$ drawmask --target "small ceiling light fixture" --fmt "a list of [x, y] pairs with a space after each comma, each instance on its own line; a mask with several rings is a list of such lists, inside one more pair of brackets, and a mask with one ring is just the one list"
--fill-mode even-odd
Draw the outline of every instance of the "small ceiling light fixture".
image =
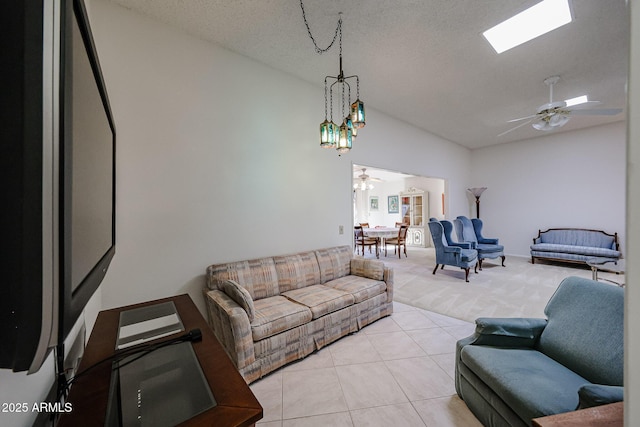
[[[336, 148], [339, 153], [344, 153], [350, 150], [359, 129], [365, 126], [365, 113], [364, 104], [359, 98], [359, 77], [355, 75], [345, 77], [342, 67], [342, 13], [340, 13], [337, 26], [332, 41], [327, 48], [321, 49], [317, 44], [311, 32], [306, 16], [302, 0], [299, 0], [305, 25], [317, 53], [321, 54], [329, 50], [338, 38], [339, 42], [339, 72], [337, 76], [326, 76], [324, 81], [325, 109], [325, 119], [320, 125], [320, 147], [325, 148]], [[342, 119], [341, 125], [336, 124], [333, 120], [334, 88], [338, 95], [336, 97]], [[356, 88], [356, 100], [351, 103], [351, 87], [349, 80], [353, 82], [355, 78]]]
[[508, 19], [488, 30], [482, 34], [489, 42], [498, 54], [531, 40], [560, 27], [572, 21], [571, 9], [569, 4], [569, 0], [544, 0], [539, 3]]

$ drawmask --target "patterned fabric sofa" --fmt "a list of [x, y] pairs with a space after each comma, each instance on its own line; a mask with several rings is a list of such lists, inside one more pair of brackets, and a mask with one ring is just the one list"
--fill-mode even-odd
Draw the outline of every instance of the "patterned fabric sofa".
[[286, 364], [304, 357], [330, 343], [392, 313], [393, 283], [393, 270], [380, 261], [354, 257], [350, 245], [288, 255], [212, 265], [207, 268], [205, 294], [209, 324], [244, 378], [249, 383]]
[[600, 257], [603, 258], [618, 259], [622, 256], [619, 251], [617, 233], [612, 235], [600, 230], [596, 230], [569, 228], [555, 228], [544, 231], [539, 231], [538, 237], [533, 239], [533, 243], [530, 247], [532, 264], [537, 259], [547, 259], [559, 261], [583, 263], [592, 258]]

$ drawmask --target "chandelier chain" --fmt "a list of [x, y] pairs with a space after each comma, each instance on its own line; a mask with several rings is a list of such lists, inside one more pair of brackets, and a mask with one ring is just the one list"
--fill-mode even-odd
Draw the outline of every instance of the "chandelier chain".
[[332, 41], [326, 48], [320, 48], [317, 43], [311, 32], [306, 16], [305, 11], [302, 0], [300, 0], [300, 4], [302, 12], [303, 19], [309, 36], [313, 43], [316, 51], [319, 55], [331, 49], [334, 44], [340, 32], [340, 56], [342, 53], [342, 33], [341, 28], [342, 20], [340, 16]]

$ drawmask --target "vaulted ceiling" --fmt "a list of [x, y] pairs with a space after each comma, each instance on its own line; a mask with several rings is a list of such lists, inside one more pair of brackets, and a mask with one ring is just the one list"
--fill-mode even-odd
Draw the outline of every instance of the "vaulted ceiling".
[[[343, 67], [346, 75], [357, 74], [360, 79], [360, 96], [367, 106], [471, 149], [543, 135], [528, 125], [502, 136], [497, 135], [515, 126], [507, 120], [533, 114], [539, 106], [549, 101], [549, 91], [543, 82], [548, 76], [559, 75], [561, 79], [554, 89], [554, 100], [561, 100], [585, 94], [592, 100], [602, 101], [598, 108], [624, 108], [623, 113], [613, 116], [575, 116], [559, 131], [566, 131], [625, 120], [629, 38], [629, 16], [626, 0], [571, 0], [574, 21], [541, 37], [498, 55], [481, 35], [483, 31], [533, 5], [540, 0], [306, 0], [304, 6], [311, 31], [319, 46], [324, 47], [331, 42], [340, 12], [343, 18]], [[325, 76], [338, 74], [338, 50], [334, 48], [321, 55], [317, 54], [307, 32], [298, 0], [110, 0], [116, 3], [176, 27], [196, 36], [322, 87]], [[323, 103], [321, 88], [318, 102]]]

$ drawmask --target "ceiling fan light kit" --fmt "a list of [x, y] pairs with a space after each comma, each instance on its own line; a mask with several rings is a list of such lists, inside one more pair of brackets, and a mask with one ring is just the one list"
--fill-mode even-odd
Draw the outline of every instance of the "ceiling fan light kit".
[[[351, 149], [359, 129], [365, 126], [365, 107], [359, 96], [359, 79], [358, 75], [344, 76], [342, 65], [342, 12], [340, 15], [333, 39], [327, 48], [319, 48], [310, 30], [307, 20], [302, 0], [300, 0], [303, 18], [309, 35], [314, 44], [316, 52], [320, 54], [329, 50], [338, 37], [339, 43], [339, 72], [337, 76], [326, 76], [324, 81], [325, 113], [325, 119], [320, 125], [320, 147], [325, 148], [336, 148], [339, 153], [346, 153]], [[340, 106], [340, 113], [343, 118], [340, 125], [336, 124], [333, 120], [334, 89], [339, 94], [336, 98]], [[355, 80], [356, 88], [356, 100], [351, 103], [351, 86], [348, 82]]]
[[361, 174], [357, 176], [360, 182], [356, 182], [353, 186], [354, 190], [359, 190], [364, 191], [374, 189], [374, 185], [370, 181], [375, 181], [380, 182], [381, 180], [377, 178], [373, 178], [366, 174], [366, 168], [361, 168]]

